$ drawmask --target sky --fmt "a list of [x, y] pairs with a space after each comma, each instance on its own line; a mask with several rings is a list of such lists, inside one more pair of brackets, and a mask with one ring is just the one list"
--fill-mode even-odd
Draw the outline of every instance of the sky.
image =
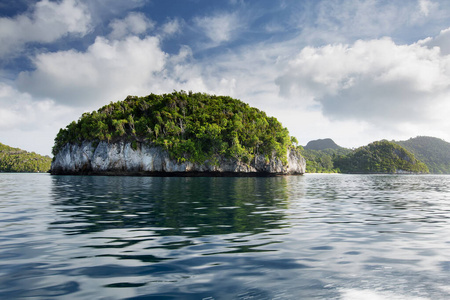
[[356, 148], [377, 140], [404, 140], [418, 136], [434, 136], [450, 142], [450, 1], [444, 0], [257, 0], [39, 0], [1, 0], [0, 5], [0, 143], [50, 156], [55, 137], [59, 130], [78, 118], [85, 112], [90, 112], [110, 103], [125, 99], [127, 95], [143, 96], [182, 90], [229, 96], [239, 99], [277, 118], [302, 145], [313, 139], [331, 138], [340, 146]]

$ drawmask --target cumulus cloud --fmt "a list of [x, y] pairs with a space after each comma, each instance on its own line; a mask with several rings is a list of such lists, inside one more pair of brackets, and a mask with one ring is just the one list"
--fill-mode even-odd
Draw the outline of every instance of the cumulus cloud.
[[0, 83], [0, 130], [8, 130], [20, 127], [21, 129], [30, 130], [36, 129], [41, 124], [42, 116], [49, 116], [48, 112], [52, 111], [52, 120], [46, 119], [50, 122], [64, 114], [68, 113], [70, 109], [56, 105], [52, 100], [48, 99], [37, 100], [27, 93], [23, 93], [17, 90], [12, 86], [5, 83]]
[[170, 20], [163, 25], [162, 28], [162, 35], [165, 36], [171, 36], [179, 32], [180, 32], [181, 28], [180, 21], [177, 19], [172, 19], [174, 20]]
[[311, 47], [306, 47], [293, 59], [289, 63], [285, 73], [277, 78], [276, 82], [279, 86], [281, 95], [292, 98], [296, 95], [305, 101], [314, 101], [319, 104], [323, 114], [331, 119], [342, 119], [366, 121], [379, 126], [388, 126], [394, 124], [422, 122], [444, 117], [442, 112], [450, 113], [450, 104], [447, 97], [450, 91], [450, 57], [441, 54], [438, 48], [428, 48], [419, 43], [408, 45], [398, 45], [388, 38], [365, 41], [358, 41], [351, 45], [337, 44], [317, 48]]
[[218, 14], [214, 16], [208, 16], [194, 19], [196, 25], [206, 36], [209, 39], [213, 46], [217, 46], [221, 43], [231, 41], [234, 37], [234, 33], [241, 27], [241, 23], [236, 13], [227, 13], [225, 14]]
[[72, 120], [77, 118], [80, 112], [63, 106], [57, 105], [52, 100], [48, 99], [37, 100], [27, 93], [21, 93], [12, 86], [6, 83], [0, 83], [0, 135], [2, 138], [1, 142], [5, 144], [46, 155], [50, 155], [51, 149], [53, 143], [51, 138], [47, 140], [47, 137], [54, 137], [59, 128], [63, 127]]
[[446, 28], [448, 29], [441, 30], [440, 34], [437, 36], [433, 38], [428, 38], [419, 42], [419, 44], [421, 44], [430, 48], [437, 47], [440, 49], [441, 54], [445, 55], [449, 55], [450, 53], [450, 28]]
[[[435, 16], [436, 6], [429, 0], [418, 0], [399, 5], [393, 2], [366, 0], [325, 0], [314, 4], [314, 14], [298, 22], [299, 35], [244, 43], [233, 43], [232, 51], [211, 51], [213, 55], [196, 55], [195, 51], [236, 41], [246, 27], [254, 22], [268, 33], [283, 32], [284, 24], [293, 22], [295, 11], [280, 23], [268, 17], [266, 26], [250, 12], [246, 19], [240, 17], [246, 12], [215, 14], [192, 19], [195, 33], [196, 37], [180, 39], [191, 46], [179, 44], [179, 54], [164, 53], [161, 43], [173, 50], [176, 34], [191, 21], [175, 17], [157, 25], [141, 13], [127, 13], [131, 7], [143, 4], [143, 0], [116, 2], [105, 8], [103, 0], [88, 1], [80, 5], [81, 0], [63, 0], [56, 2], [41, 0], [33, 10], [12, 19], [0, 18], [0, 25], [7, 22], [27, 28], [34, 26], [55, 26], [48, 32], [41, 29], [34, 39], [23, 34], [6, 41], [2, 35], [7, 30], [0, 26], [0, 53], [12, 45], [16, 47], [32, 42], [52, 41], [69, 34], [83, 35], [89, 32], [89, 27], [113, 19], [110, 25], [110, 33], [96, 38], [86, 50], [42, 52], [30, 58], [35, 69], [21, 72], [14, 82], [14, 86], [0, 86], [0, 91], [8, 96], [0, 97], [0, 131], [2, 138], [14, 139], [14, 130], [20, 128], [36, 135], [33, 127], [43, 115], [51, 115], [50, 120], [61, 120], [62, 112], [67, 109], [65, 120], [47, 130], [57, 130], [77, 118], [84, 111], [89, 111], [109, 102], [123, 99], [128, 95], [145, 95], [149, 93], [162, 93], [181, 89], [233, 96], [262, 109], [279, 119], [304, 144], [311, 139], [331, 137], [344, 146], [356, 146], [381, 138], [406, 138], [419, 134], [447, 137], [450, 131], [448, 94], [450, 78], [450, 29], [444, 30], [437, 36], [412, 44], [400, 45], [388, 38], [378, 37], [388, 35], [405, 26], [416, 26], [419, 19], [424, 20]], [[36, 17], [42, 15], [39, 5], [62, 11], [63, 4], [77, 12], [86, 6], [90, 8], [91, 19], [67, 15], [61, 23]], [[54, 137], [56, 131], [46, 135]], [[355, 42], [355, 38], [366, 39]], [[309, 17], [313, 21], [305, 23]]]
[[119, 20], [115, 20], [110, 23], [110, 27], [112, 28], [112, 32], [109, 34], [109, 38], [114, 39], [120, 39], [130, 35], [138, 35], [143, 34], [154, 27], [154, 23], [152, 21], [145, 17], [145, 15], [141, 13], [136, 13], [134, 12], [129, 14], [126, 18]]
[[155, 74], [163, 69], [168, 55], [160, 49], [159, 40], [155, 37], [148, 36], [142, 39], [135, 36], [130, 36], [122, 40], [109, 40], [98, 36], [94, 43], [84, 53], [73, 50], [39, 54], [34, 59], [35, 70], [20, 73], [17, 80], [17, 84], [21, 91], [27, 92], [39, 97], [48, 97], [60, 103], [73, 106], [92, 105], [118, 100], [129, 94], [139, 94], [147, 91], [149, 85], [155, 78]]
[[66, 0], [59, 2], [51, 2], [47, 0], [43, 0], [35, 4], [34, 10], [30, 13], [22, 14], [12, 18], [4, 17], [0, 19], [0, 56], [4, 56], [18, 50], [23, 45], [30, 42], [49, 43], [54, 41], [68, 34], [86, 35], [90, 28], [90, 15], [86, 7], [76, 0]]

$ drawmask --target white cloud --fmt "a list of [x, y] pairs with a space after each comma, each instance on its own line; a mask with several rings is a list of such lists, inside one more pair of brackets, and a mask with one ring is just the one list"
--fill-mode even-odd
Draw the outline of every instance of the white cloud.
[[303, 9], [293, 14], [289, 21], [293, 26], [297, 26], [301, 32], [301, 38], [307, 44], [316, 46], [331, 43], [345, 43], [352, 42], [358, 39], [374, 39], [386, 36], [408, 40], [408, 38], [418, 33], [418, 28], [422, 28], [420, 34], [423, 34], [436, 23], [448, 20], [448, 14], [438, 10], [438, 4], [429, 0], [401, 1], [352, 0], [323, 0], [314, 2], [314, 9], [305, 4], [308, 9]]
[[121, 40], [109, 40], [100, 36], [84, 53], [73, 50], [39, 54], [34, 59], [35, 70], [22, 72], [18, 76], [16, 83], [21, 92], [26, 92], [36, 97], [53, 99], [56, 103], [71, 106], [83, 107], [87, 109], [95, 109], [99, 106], [110, 102], [124, 99], [128, 95], [137, 95], [141, 96], [153, 93], [161, 93], [170, 92], [174, 90], [189, 90], [205, 92], [211, 92], [204, 80], [202, 67], [193, 59], [192, 50], [187, 46], [182, 46], [177, 55], [170, 55], [161, 50], [158, 37], [148, 36], [142, 39], [135, 36], [130, 36]]
[[162, 30], [163, 36], [171, 36], [179, 32], [180, 32], [181, 28], [180, 21], [177, 19], [172, 19], [174, 20], [170, 20], [167, 22], [162, 26]]
[[47, 124], [70, 112], [71, 108], [64, 107], [57, 105], [50, 99], [37, 100], [26, 93], [21, 93], [8, 84], [0, 83], [0, 130], [8, 130], [19, 127], [26, 130], [35, 130], [42, 122], [42, 117], [46, 115]]
[[[390, 35], [397, 30], [418, 25], [419, 21], [436, 16], [436, 6], [430, 1], [411, 1], [401, 5], [393, 2], [366, 0], [325, 0], [314, 4], [313, 16], [300, 16], [298, 36], [286, 41], [279, 36], [252, 44], [231, 45], [233, 51], [212, 51], [213, 55], [197, 55], [194, 51], [235, 41], [252, 21], [262, 25], [258, 30], [275, 33], [284, 29], [279, 24], [290, 24], [294, 10], [287, 20], [266, 19], [269, 25], [260, 23], [254, 12], [248, 12], [247, 18], [241, 18], [246, 12], [217, 14], [193, 19], [195, 28], [189, 28], [183, 41], [190, 44], [181, 46], [178, 54], [166, 54], [161, 47], [161, 43], [181, 32], [181, 27], [190, 24], [180, 19], [169, 19], [157, 26], [141, 13], [128, 13], [120, 7], [131, 2], [114, 2], [113, 7], [104, 7], [103, 0], [84, 2], [91, 10], [91, 16], [103, 16], [91, 22], [125, 16], [110, 23], [111, 34], [98, 38], [84, 51], [71, 50], [37, 54], [32, 60], [35, 70], [21, 72], [15, 83], [19, 90], [10, 87], [11, 94], [0, 99], [5, 106], [0, 108], [0, 135], [13, 141], [17, 128], [22, 128], [33, 143], [30, 132], [38, 136], [28, 119], [40, 123], [40, 133], [56, 131], [81, 115], [82, 110], [92, 110], [111, 101], [122, 100], [128, 95], [142, 95], [170, 92], [174, 89], [228, 95], [242, 100], [276, 117], [304, 144], [312, 139], [330, 137], [343, 146], [356, 147], [381, 138], [396, 139], [427, 134], [449, 139], [450, 125], [447, 119], [449, 114], [449, 77], [450, 30], [443, 30], [439, 36], [408, 45], [398, 45], [389, 38], [381, 39], [379, 34]], [[43, 128], [39, 118], [32, 114], [32, 109], [51, 120], [61, 120], [62, 105], [68, 110], [64, 120], [51, 128]], [[34, 24], [38, 24], [36, 7], [33, 12], [9, 20], [20, 24], [19, 19], [24, 17]], [[71, 27], [70, 32], [82, 35], [89, 31], [89, 23], [83, 23], [81, 18], [80, 27]], [[76, 9], [84, 8], [74, 0], [60, 2], [40, 1], [47, 5], [57, 7], [63, 3], [72, 4]], [[47, 144], [51, 144], [56, 132], [47, 135]], [[191, 29], [197, 30], [195, 37], [187, 39]], [[176, 41], [172, 38], [166, 45], [170, 50]], [[70, 31], [55, 29], [61, 37]], [[331, 43], [322, 47], [304, 47], [311, 42], [314, 46]], [[31, 40], [15, 39], [22, 45]], [[14, 99], [23, 99], [16, 105], [12, 106]], [[366, 39], [354, 43], [355, 37]], [[141, 5], [143, 1], [135, 1], [134, 5]], [[12, 146], [21, 146], [18, 141]], [[151, 31], [154, 36], [146, 36]]]
[[367, 35], [374, 35], [381, 31], [385, 32], [389, 28], [395, 28], [399, 22], [403, 22], [404, 17], [400, 6], [390, 2], [384, 3], [372, 0], [342, 0], [338, 1], [332, 0], [326, 0], [319, 3], [318, 7], [317, 24], [319, 28], [333, 32], [333, 34], [343, 35], [345, 36], [362, 34]]
[[158, 38], [149, 36], [143, 39], [131, 36], [123, 40], [110, 41], [99, 36], [92, 45], [84, 52], [78, 52], [73, 50], [39, 54], [34, 59], [35, 70], [20, 73], [17, 82], [20, 89], [39, 97], [47, 97], [53, 99], [59, 103], [75, 106], [90, 106], [111, 101], [122, 99], [129, 94], [139, 94], [147, 92], [149, 86], [155, 78], [155, 73], [162, 71], [168, 55], [161, 51]]
[[419, 4], [420, 11], [423, 15], [428, 16], [433, 9], [438, 5], [429, 0], [418, 0]]
[[34, 151], [41, 154], [50, 155], [53, 140], [47, 137], [54, 137], [60, 128], [65, 126], [70, 121], [77, 118], [80, 112], [69, 108], [57, 105], [52, 100], [46, 99], [37, 101], [30, 95], [26, 93], [21, 93], [11, 86], [5, 83], [0, 83], [0, 135], [2, 138], [1, 142], [8, 145], [21, 148], [28, 151]]
[[241, 21], [235, 13], [227, 13], [225, 14], [219, 14], [211, 17], [207, 16], [208, 17], [197, 18], [194, 20], [196, 25], [209, 39], [212, 43], [212, 46], [217, 46], [223, 42], [227, 42], [233, 39], [236, 32], [242, 25]]
[[42, 0], [36, 4], [32, 13], [28, 14], [24, 14], [11, 18], [4, 17], [0, 19], [0, 57], [13, 52], [17, 52], [23, 45], [30, 42], [49, 43], [54, 41], [68, 34], [73, 34], [84, 35], [89, 31], [90, 21], [90, 15], [85, 6], [80, 3], [76, 0], [65, 0], [61, 2], [51, 2], [47, 0]]
[[437, 47], [440, 49], [441, 54], [445, 55], [449, 55], [450, 53], [450, 28], [446, 28], [448, 29], [441, 30], [439, 35], [433, 38], [428, 38], [418, 42], [420, 43], [418, 44], [424, 45], [430, 48]]
[[277, 81], [282, 95], [292, 98], [297, 95], [301, 101], [309, 101], [313, 100], [320, 104], [322, 112], [331, 119], [341, 119], [366, 121], [377, 126], [390, 126], [405, 123], [421, 123], [427, 121], [434, 120], [444, 112], [448, 115], [450, 111], [450, 104], [447, 97], [450, 91], [450, 57], [441, 55], [438, 48], [429, 49], [418, 43], [410, 45], [397, 45], [391, 40], [386, 38], [367, 41], [358, 41], [351, 45], [336, 44], [318, 48], [306, 47], [291, 61], [284, 75], [278, 77]]
[[149, 87], [149, 91], [156, 93], [162, 93], [171, 92], [174, 90], [180, 90], [211, 93], [214, 91], [208, 83], [210, 81], [205, 74], [203, 65], [195, 59], [191, 48], [187, 46], [182, 46], [179, 51], [178, 54], [169, 56], [164, 69], [152, 83], [151, 87]]
[[109, 36], [110, 39], [121, 39], [126, 37], [130, 35], [138, 35], [146, 33], [146, 31], [151, 29], [154, 27], [154, 23], [145, 17], [145, 15], [141, 13], [136, 13], [134, 12], [129, 14], [126, 18], [119, 20], [115, 20], [110, 23], [110, 27], [113, 29]]

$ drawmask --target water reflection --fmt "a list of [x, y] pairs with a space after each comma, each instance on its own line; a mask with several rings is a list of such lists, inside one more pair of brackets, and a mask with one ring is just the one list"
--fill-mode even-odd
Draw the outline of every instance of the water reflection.
[[287, 177], [263, 178], [167, 178], [145, 177], [84, 177], [53, 176], [52, 184], [53, 205], [57, 207], [58, 221], [50, 223], [50, 228], [61, 229], [67, 234], [81, 234], [121, 228], [150, 228], [162, 235], [172, 235], [200, 236], [216, 234], [239, 233], [243, 232], [256, 233], [284, 226], [284, 212], [288, 205], [289, 192], [287, 186]]
[[0, 299], [34, 298], [107, 299], [265, 299], [450, 299], [448, 284], [450, 265], [449, 245], [450, 215], [450, 176], [309, 175], [300, 177], [260, 178], [169, 178], [117, 177], [63, 177], [44, 175], [8, 175], [6, 185], [0, 180], [0, 212], [4, 216], [0, 222]]

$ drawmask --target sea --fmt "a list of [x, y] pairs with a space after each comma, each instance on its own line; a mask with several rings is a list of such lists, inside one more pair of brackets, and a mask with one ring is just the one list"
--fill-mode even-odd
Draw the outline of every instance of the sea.
[[450, 299], [450, 175], [372, 175], [306, 174], [302, 176], [262, 177], [146, 177], [54, 176], [47, 174], [14, 174], [0, 173], [0, 299], [307, 299], [380, 300]]

